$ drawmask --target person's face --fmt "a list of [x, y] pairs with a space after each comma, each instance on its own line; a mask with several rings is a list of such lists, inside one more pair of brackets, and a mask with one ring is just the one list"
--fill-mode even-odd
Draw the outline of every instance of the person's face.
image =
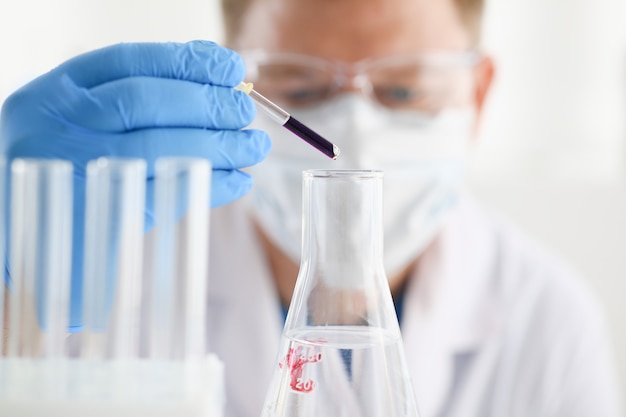
[[[254, 0], [245, 17], [242, 31], [233, 46], [238, 50], [261, 49], [273, 52], [288, 52], [308, 55], [331, 61], [353, 63], [365, 60], [398, 55], [407, 55], [432, 51], [466, 51], [472, 49], [472, 37], [464, 25], [452, 0]], [[471, 91], [462, 92], [462, 99], [469, 103], [454, 103], [474, 105], [479, 113], [492, 75], [491, 60], [483, 59], [467, 73], [472, 82], [466, 84]]]

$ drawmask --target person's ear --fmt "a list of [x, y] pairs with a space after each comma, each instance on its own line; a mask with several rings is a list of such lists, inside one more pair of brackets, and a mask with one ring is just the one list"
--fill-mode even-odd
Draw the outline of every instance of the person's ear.
[[486, 99], [491, 87], [495, 72], [495, 67], [493, 59], [489, 56], [483, 55], [474, 69], [475, 90], [474, 93], [474, 103], [476, 111], [476, 123], [474, 131], [477, 132]]
[[491, 87], [495, 72], [495, 67], [493, 59], [488, 56], [482, 56], [475, 68], [475, 80], [476, 84], [475, 95], [475, 103], [478, 112], [482, 112], [483, 106], [490, 88]]

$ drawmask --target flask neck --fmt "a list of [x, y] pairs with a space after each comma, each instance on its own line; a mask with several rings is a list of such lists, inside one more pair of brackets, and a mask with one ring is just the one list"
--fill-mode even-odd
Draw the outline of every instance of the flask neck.
[[334, 288], [350, 288], [367, 286], [369, 281], [384, 277], [382, 245], [383, 238], [382, 219], [382, 173], [358, 171], [337, 176], [305, 176], [303, 201], [304, 215], [302, 263], [310, 273], [318, 275], [321, 281]]

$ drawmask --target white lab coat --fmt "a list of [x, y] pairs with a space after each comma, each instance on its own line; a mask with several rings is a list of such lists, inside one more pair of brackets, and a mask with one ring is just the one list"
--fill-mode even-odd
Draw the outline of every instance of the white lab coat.
[[[406, 289], [401, 326], [409, 371], [422, 417], [612, 417], [620, 415], [612, 361], [603, 319], [599, 309], [586, 290], [567, 269], [537, 249], [508, 226], [488, 215], [469, 198], [465, 198], [449, 217], [441, 234], [420, 261]], [[211, 221], [209, 306], [210, 310], [209, 344], [226, 365], [226, 417], [258, 417], [276, 360], [282, 327], [282, 314], [268, 264], [247, 213], [245, 200], [212, 211]]]

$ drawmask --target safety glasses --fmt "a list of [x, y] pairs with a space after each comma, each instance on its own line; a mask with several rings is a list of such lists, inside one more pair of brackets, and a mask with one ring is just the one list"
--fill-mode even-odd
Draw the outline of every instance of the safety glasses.
[[331, 61], [303, 54], [269, 52], [262, 50], [250, 50], [241, 52], [247, 67], [246, 80], [254, 83], [255, 89], [274, 101], [288, 108], [299, 108], [319, 105], [345, 92], [360, 92], [383, 106], [391, 109], [408, 110], [431, 113], [436, 113], [445, 107], [468, 104], [473, 96], [474, 82], [473, 69], [480, 60], [480, 54], [474, 51], [462, 52], [435, 52], [370, 59], [354, 63]]

